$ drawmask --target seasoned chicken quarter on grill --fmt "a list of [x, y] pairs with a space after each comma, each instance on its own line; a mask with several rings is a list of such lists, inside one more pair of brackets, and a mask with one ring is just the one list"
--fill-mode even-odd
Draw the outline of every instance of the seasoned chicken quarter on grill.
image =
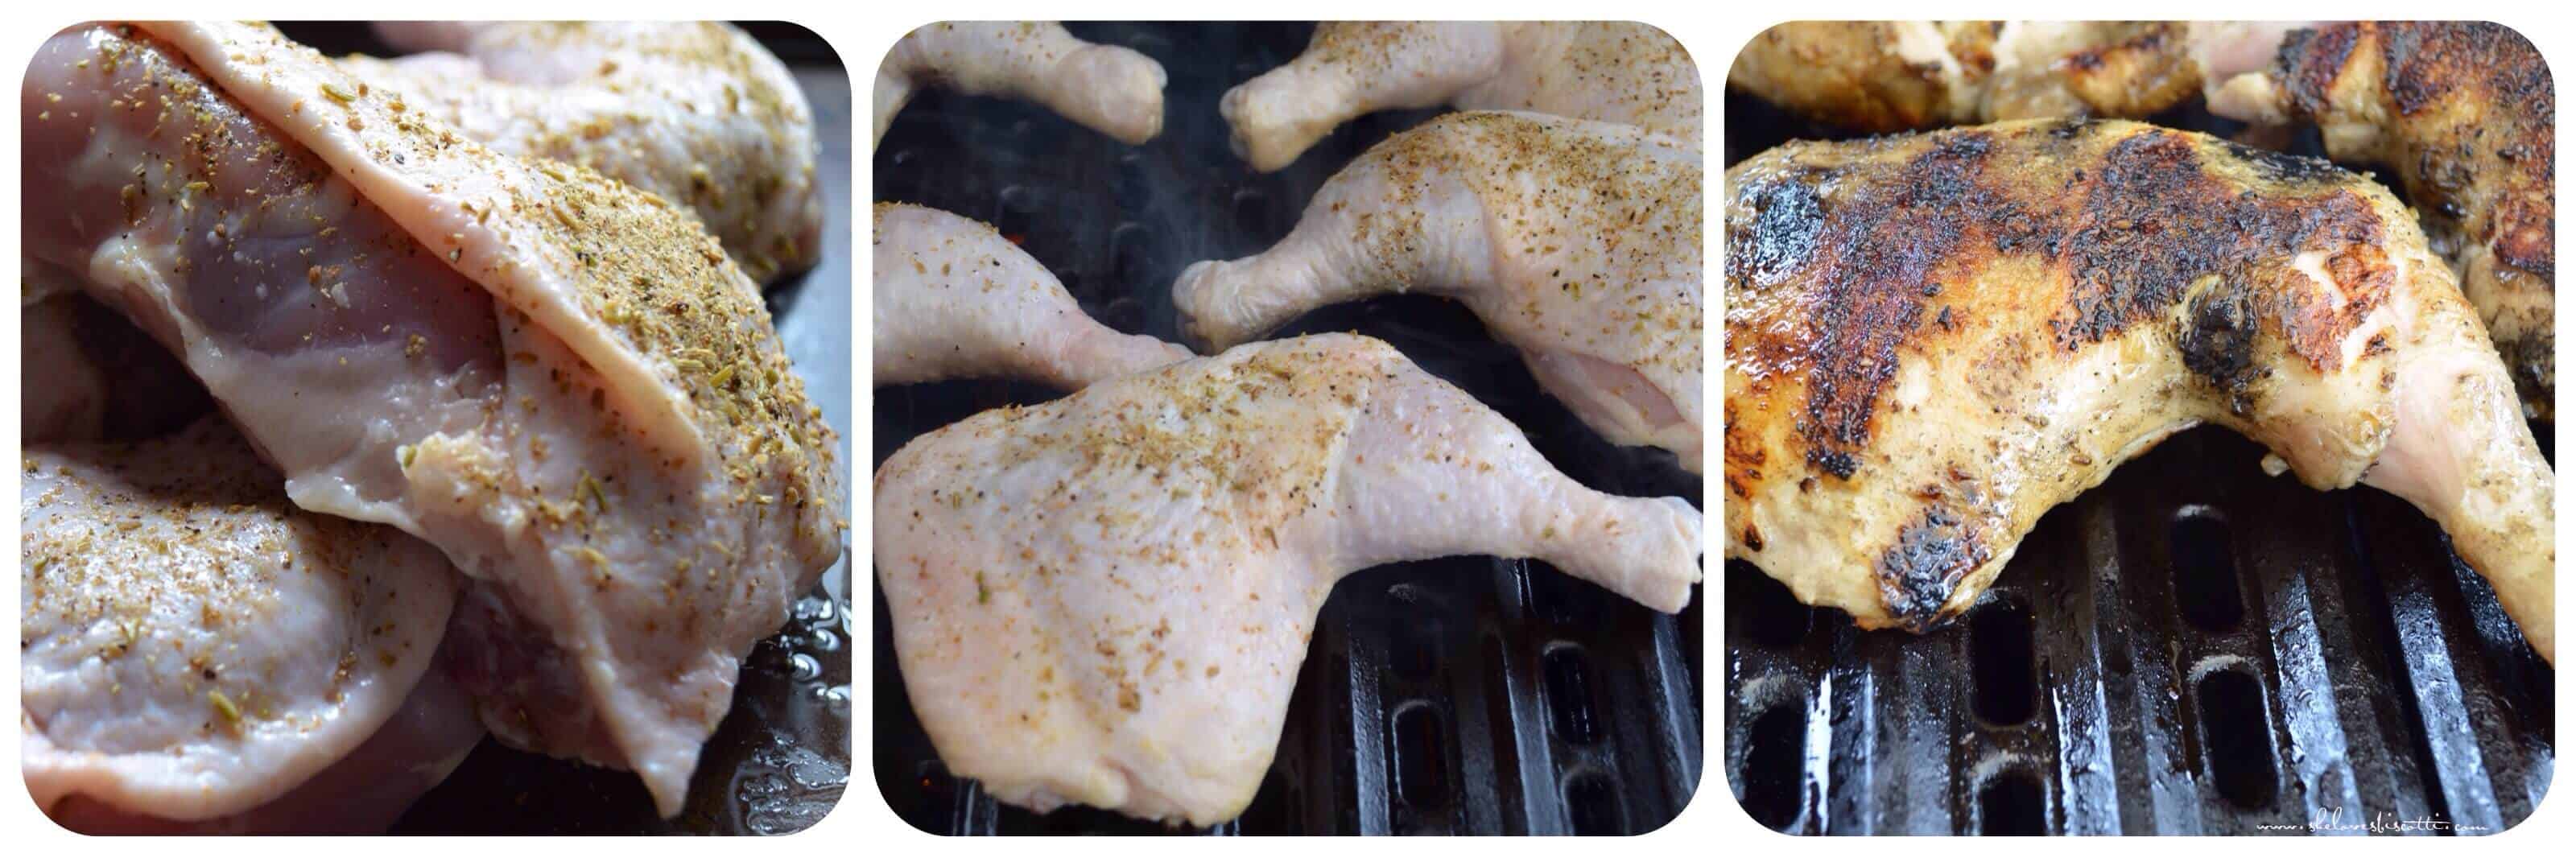
[[2262, 443], [2305, 484], [2326, 489], [2366, 482], [2408, 499], [2442, 525], [2544, 657], [2551, 655], [2554, 583], [2553, 476], [2523, 421], [2508, 377], [2446, 266], [2429, 251], [2412, 215], [2376, 184], [2321, 162], [2240, 147], [2208, 136], [2125, 122], [2030, 121], [1843, 143], [1793, 143], [1739, 164], [1727, 173], [1726, 360], [1723, 469], [1728, 556], [1756, 564], [1806, 602], [1848, 610], [1861, 626], [1923, 630], [1968, 608], [2046, 510], [2103, 481], [2115, 466], [2172, 433], [2202, 422], [2222, 424]]

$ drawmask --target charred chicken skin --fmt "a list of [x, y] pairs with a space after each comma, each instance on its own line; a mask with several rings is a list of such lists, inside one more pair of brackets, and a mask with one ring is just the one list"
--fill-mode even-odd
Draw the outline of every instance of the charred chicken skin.
[[2241, 147], [2215, 138], [2132, 123], [2042, 120], [1850, 142], [1785, 145], [1728, 170], [1726, 215], [1724, 480], [1727, 551], [1783, 581], [1804, 602], [1847, 610], [1862, 627], [1924, 630], [1970, 606], [2046, 510], [2103, 481], [2117, 464], [2195, 423], [2217, 423], [2256, 439], [2305, 484], [2322, 489], [2369, 483], [2409, 500], [2443, 526], [2544, 659], [2553, 653], [2553, 473], [2539, 452], [2483, 327], [2409, 212], [2377, 184], [2321, 162]]
[[2508, 28], [2483, 22], [2356, 22], [2295, 31], [2282, 41], [2271, 69], [2230, 79], [2212, 95], [2211, 111], [2254, 122], [2314, 124], [2321, 129], [2329, 155], [2340, 162], [2388, 164], [2454, 262], [2463, 291], [2480, 313], [2532, 413], [2547, 419], [2554, 411], [2554, 96], [2550, 69], [2533, 45]]

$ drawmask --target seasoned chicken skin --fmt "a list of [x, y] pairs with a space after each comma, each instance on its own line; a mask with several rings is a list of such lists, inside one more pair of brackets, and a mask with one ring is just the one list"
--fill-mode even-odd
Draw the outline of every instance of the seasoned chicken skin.
[[[80, 275], [89, 294], [120, 309], [186, 362], [308, 510], [396, 526], [439, 547], [506, 622], [459, 625], [450, 640], [509, 637], [515, 680], [474, 688], [487, 725], [511, 743], [637, 770], [665, 814], [677, 812], [700, 746], [728, 707], [739, 658], [786, 619], [788, 603], [838, 556], [842, 516], [833, 438], [781, 351], [757, 288], [693, 219], [668, 202], [574, 165], [511, 158], [475, 143], [260, 24], [159, 22], [74, 27], [44, 44], [22, 90], [27, 197], [53, 206], [25, 223], [30, 253]], [[520, 690], [570, 687], [578, 705], [534, 705]]]
[[1655, 27], [1630, 22], [1325, 22], [1318, 24], [1306, 49], [1292, 61], [1228, 90], [1218, 107], [1232, 129], [1232, 146], [1256, 171], [1280, 170], [1343, 122], [1380, 110], [1448, 105], [1467, 110], [1519, 110], [1634, 125], [1695, 143], [1700, 137], [1704, 104], [1697, 67], [1675, 39]]
[[1104, 378], [1168, 364], [1191, 356], [1184, 347], [1148, 336], [1121, 333], [1090, 318], [1048, 269], [984, 222], [908, 203], [877, 203], [873, 212], [872, 295], [873, 380], [878, 384], [900, 384], [973, 377], [1025, 378], [1070, 391]]
[[[297, 791], [395, 724], [379, 751], [414, 733], [397, 713], [437, 711], [434, 699], [412, 700], [428, 675], [456, 598], [457, 578], [436, 549], [392, 528], [304, 512], [289, 504], [278, 475], [263, 465], [233, 428], [211, 416], [174, 436], [141, 443], [44, 446], [21, 456], [21, 753], [27, 786], [41, 808], [86, 830], [148, 828], [329, 810], [386, 812], [383, 803]], [[446, 729], [419, 762], [447, 772], [482, 731]], [[380, 759], [360, 762], [378, 776], [394, 776]], [[412, 797], [436, 781], [410, 783]]]
[[2405, 208], [2372, 182], [2322, 163], [2129, 122], [2032, 121], [1836, 144], [1788, 144], [1728, 171], [1724, 467], [1727, 555], [1757, 564], [1806, 602], [1848, 610], [1861, 626], [1922, 630], [1969, 607], [2044, 511], [2103, 481], [2116, 465], [2171, 434], [2204, 421], [2229, 427], [2263, 444], [2306, 484], [2324, 489], [2365, 482], [2406, 498], [2443, 526], [2544, 658], [2552, 654], [2554, 575], [2552, 472], [2539, 453], [2479, 322]]
[[1631, 126], [1526, 113], [1478, 111], [1441, 116], [1375, 145], [1321, 187], [1290, 234], [1262, 254], [1230, 261], [1203, 261], [1185, 268], [1173, 287], [1185, 334], [1205, 350], [1221, 349], [1259, 336], [1316, 307], [1378, 295], [1416, 291], [1457, 299], [1475, 312], [1496, 337], [1517, 347], [1539, 384], [1615, 444], [1662, 447], [1695, 473], [1702, 465], [1702, 170], [1697, 147]]
[[1680, 498], [1613, 498], [1580, 485], [1552, 468], [1510, 422], [1377, 340], [1334, 334], [1260, 343], [1101, 383], [1046, 405], [989, 411], [910, 441], [876, 473], [874, 554], [905, 685], [946, 766], [1002, 801], [1042, 810], [1077, 802], [1143, 817], [1213, 824], [1241, 813], [1270, 764], [1317, 612], [1337, 579], [1374, 565], [1459, 554], [1535, 557], [1660, 611], [1679, 611], [1699, 577], [1700, 513]]
[[363, 83], [400, 93], [405, 104], [502, 153], [573, 162], [690, 208], [756, 281], [811, 267], [821, 246], [822, 208], [815, 172], [819, 149], [812, 110], [787, 68], [742, 30], [714, 22], [386, 22], [375, 27], [389, 42], [416, 53], [391, 60], [352, 55], [338, 61]]
[[2549, 68], [2534, 46], [2510, 28], [2483, 22], [2359, 22], [2299, 30], [2281, 44], [2271, 68], [2232, 79], [2212, 102], [2212, 111], [2248, 121], [2313, 123], [2321, 128], [2328, 152], [2335, 160], [2390, 165], [2438, 238], [2448, 238], [2463, 291], [2479, 311], [2531, 411], [2545, 419], [2554, 413], [2554, 86]]

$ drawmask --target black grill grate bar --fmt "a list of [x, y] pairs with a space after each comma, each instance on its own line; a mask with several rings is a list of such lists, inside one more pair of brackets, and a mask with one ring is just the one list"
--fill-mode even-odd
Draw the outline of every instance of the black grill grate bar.
[[[1798, 833], [1972, 833], [2035, 823], [2061, 833], [2247, 833], [2285, 827], [2431, 819], [2494, 831], [2526, 815], [2550, 773], [2549, 672], [2521, 643], [2481, 582], [2445, 551], [2437, 528], [2394, 498], [2366, 490], [2320, 494], [2251, 469], [2259, 450], [2221, 429], [2183, 435], [2043, 520], [1964, 624], [1923, 637], [1854, 631], [1840, 612], [1819, 612], [1804, 634], [1795, 623], [1729, 624], [1728, 765], [1739, 797], [1767, 825]], [[1994, 683], [1971, 681], [2004, 646], [1978, 639], [1980, 620], [2028, 607], [2041, 699], [2028, 720], [1997, 724], [1977, 698]], [[2176, 559], [2216, 551], [2236, 563], [2246, 615], [2236, 627], [2206, 628], [2176, 604]], [[1738, 562], [1727, 569], [1734, 617], [1804, 610], [1756, 570]], [[2225, 537], [2174, 529], [2176, 520], [2223, 520]], [[1796, 711], [1800, 730], [1760, 725], [1782, 706]], [[1788, 779], [1746, 769], [1785, 759], [1798, 770]], [[1822, 794], [1823, 813], [1811, 795], [1754, 795], [1752, 789]], [[1788, 740], [1802, 743], [1790, 754], [1762, 749]], [[2026, 774], [2036, 788], [1998, 782]]]

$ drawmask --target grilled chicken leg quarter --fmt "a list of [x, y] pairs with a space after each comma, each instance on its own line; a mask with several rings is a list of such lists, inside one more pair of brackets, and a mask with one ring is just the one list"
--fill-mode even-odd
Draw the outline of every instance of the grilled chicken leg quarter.
[[2046, 120], [1835, 144], [1789, 144], [1728, 171], [1724, 449], [1727, 555], [1755, 563], [1808, 603], [1847, 609], [1861, 626], [1922, 630], [1969, 607], [2046, 510], [2103, 481], [2116, 465], [2177, 431], [2207, 421], [2260, 441], [2306, 484], [2323, 489], [2368, 482], [2409, 500], [2443, 526], [2544, 659], [2553, 655], [2553, 475], [2530, 436], [2505, 370], [2444, 264], [2430, 252], [2411, 214], [2374, 183], [2319, 162], [2248, 149], [2206, 136], [2131, 123]]
[[1039, 407], [991, 410], [913, 440], [876, 473], [874, 556], [906, 688], [946, 766], [1003, 801], [1046, 811], [1068, 801], [1206, 826], [1235, 816], [1251, 801], [1272, 758], [1319, 607], [1342, 575], [1379, 564], [1460, 554], [1537, 557], [1659, 611], [1680, 611], [1699, 577], [1700, 513], [1681, 498], [1615, 498], [1577, 484], [1548, 464], [1510, 422], [1373, 339], [1331, 334], [1246, 345], [1221, 354], [1109, 380]]
[[2275, 22], [1795, 21], [1777, 25], [1756, 36], [1735, 58], [1726, 85], [1822, 122], [1862, 131], [1899, 131], [1987, 121], [2063, 117], [2142, 117], [2170, 108], [2236, 73], [2261, 69], [2285, 34], [2300, 24]]
[[38, 445], [21, 456], [21, 758], [29, 795], [57, 822], [91, 834], [379, 829], [457, 765], [484, 734], [472, 709], [435, 663], [459, 585], [447, 561], [432, 547], [390, 528], [297, 510], [236, 429], [209, 416], [174, 435], [134, 444]]
[[2283, 41], [2271, 69], [2230, 78], [2211, 99], [2211, 111], [2251, 122], [2311, 122], [2321, 128], [2328, 153], [2338, 160], [2389, 164], [2454, 261], [2464, 293], [2478, 309], [2533, 413], [2547, 420], [2554, 413], [2554, 90], [2548, 65], [2530, 43], [2508, 28], [2484, 22], [2359, 22], [2296, 31]]

